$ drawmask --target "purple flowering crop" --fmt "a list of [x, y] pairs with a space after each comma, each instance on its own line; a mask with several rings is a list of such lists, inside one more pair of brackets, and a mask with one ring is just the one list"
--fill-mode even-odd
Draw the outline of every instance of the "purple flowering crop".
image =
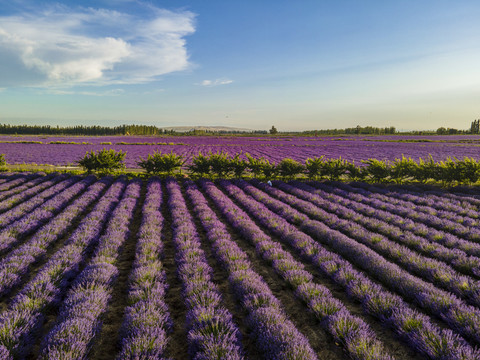
[[[255, 245], [257, 253], [266, 260], [272, 263], [273, 268], [293, 287], [297, 296], [307, 303], [311, 311], [318, 317], [321, 322], [329, 331], [337, 342], [341, 343], [348, 354], [355, 359], [394, 359], [390, 355], [386, 354], [381, 343], [376, 338], [369, 326], [360, 319], [351, 315], [344, 305], [333, 297], [327, 288], [313, 282], [313, 276], [303, 269], [303, 265], [293, 259], [293, 257], [265, 234], [232, 202], [216, 189], [212, 183], [204, 182], [202, 186], [217, 205], [222, 214], [226, 216], [232, 226]], [[191, 199], [211, 238], [215, 239], [215, 248], [223, 246], [226, 248], [217, 250], [228, 254], [227, 245], [232, 249], [236, 259], [241, 250], [235, 248], [228, 240], [228, 233], [225, 227], [215, 219], [215, 214], [209, 208], [204, 198], [195, 188], [194, 184], [190, 184], [188, 191]], [[323, 301], [322, 309], [335, 307], [333, 312], [324, 313], [317, 305]], [[344, 333], [338, 330], [345, 325], [356, 327]]]
[[[293, 216], [297, 212], [285, 204], [281, 209], [282, 216], [275, 215], [265, 206], [248, 197], [237, 187], [227, 181], [220, 182], [229, 195], [242, 203], [254, 217], [271, 231], [292, 244], [302, 255], [317, 265], [320, 271], [329, 275], [336, 281], [347, 286], [349, 295], [358, 296], [360, 301], [368, 303], [370, 299], [384, 300], [391, 299], [389, 303], [381, 304], [381, 308], [367, 307], [370, 313], [384, 319], [417, 350], [430, 356], [430, 350], [426, 350], [431, 344], [422, 343], [423, 333], [427, 332], [440, 344], [450, 339], [448, 352], [449, 356], [473, 359], [480, 355], [475, 350], [468, 346], [464, 340], [457, 335], [453, 335], [449, 330], [440, 330], [434, 326], [427, 316], [413, 311], [397, 297], [388, 293], [378, 299], [378, 293], [386, 292], [361, 274], [357, 274], [346, 260], [340, 259], [338, 255], [328, 252], [309, 236], [299, 231], [283, 218], [289, 214]], [[412, 299], [421, 305], [437, 313], [447, 310], [434, 301], [442, 300], [451, 306], [456, 307], [467, 315], [463, 320], [456, 316], [451, 316], [447, 321], [459, 332], [476, 341], [478, 332], [473, 327], [478, 311], [472, 307], [462, 305], [458, 299], [415, 278], [394, 265], [387, 262], [380, 256], [370, 251], [363, 245], [356, 243], [337, 231], [330, 229], [322, 223], [312, 220], [305, 220], [300, 228], [321, 242], [326, 244], [356, 265], [360, 266], [379, 279], [385, 285], [389, 286]], [[404, 313], [408, 310], [409, 316], [416, 319], [421, 324], [414, 331], [405, 332], [403, 323], [391, 316]], [[441, 359], [446, 355], [440, 352], [435, 358]], [[421, 298], [415, 298], [414, 294], [426, 294]], [[435, 347], [433, 351], [440, 351]], [[349, 285], [354, 289], [348, 289]], [[349, 276], [344, 275], [349, 272]]]
[[62, 248], [52, 256], [31, 281], [27, 283], [18, 295], [12, 299], [11, 303], [6, 311], [0, 314], [0, 330], [6, 334], [0, 341], [13, 354], [21, 357], [29, 348], [29, 340], [33, 332], [43, 321], [45, 308], [50, 304], [58, 302], [71, 277], [75, 275], [83, 259], [86, 247], [97, 240], [100, 233], [102, 224], [107, 217], [111, 206], [116, 203], [124, 188], [123, 182], [117, 182], [111, 186], [97, 204], [92, 212], [85, 217]]
[[229, 360], [243, 360], [243, 347], [241, 343], [241, 335], [230, 312], [222, 305], [221, 295], [212, 278], [212, 270], [208, 263], [200, 244], [200, 240], [196, 231], [195, 226], [186, 205], [178, 184], [175, 180], [169, 179], [166, 184], [169, 197], [168, 204], [172, 217], [173, 240], [176, 250], [177, 274], [183, 285], [183, 294], [187, 307], [186, 324], [188, 331], [187, 336], [190, 356], [195, 359], [216, 359], [209, 354], [214, 347], [216, 353]]
[[45, 359], [57, 358], [70, 359], [84, 358], [88, 353], [92, 339], [101, 327], [100, 315], [106, 310], [113, 284], [118, 276], [118, 270], [115, 264], [122, 246], [129, 234], [129, 224], [133, 216], [140, 192], [140, 181], [133, 181], [128, 184], [121, 200], [112, 214], [104, 234], [99, 240], [92, 259], [75, 280], [62, 304], [56, 324], [46, 337], [41, 357]]
[[[478, 136], [448, 137], [430, 137], [434, 142], [401, 142], [401, 140], [419, 140], [426, 137], [416, 136], [374, 136], [364, 137], [360, 136], [340, 137], [258, 137], [200, 136], [147, 137], [137, 136], [71, 137], [50, 137], [46, 140], [39, 137], [16, 137], [15, 140], [41, 141], [42, 144], [7, 143], [1, 141], [12, 141], [10, 136], [0, 136], [0, 153], [4, 153], [8, 164], [34, 163], [41, 164], [64, 165], [72, 164], [83, 157], [87, 151], [97, 151], [103, 148], [121, 150], [128, 153], [125, 159], [126, 167], [138, 167], [139, 156], [144, 158], [153, 151], [172, 152], [184, 156], [188, 162], [201, 151], [204, 155], [209, 152], [226, 152], [230, 154], [249, 153], [256, 158], [262, 156], [278, 164], [286, 156], [302, 162], [308, 158], [324, 156], [328, 158], [342, 158], [359, 164], [362, 159], [377, 158], [381, 155], [382, 159], [393, 160], [402, 154], [406, 157], [427, 159], [430, 154], [437, 161], [444, 160], [448, 157], [456, 157], [460, 159], [466, 157], [478, 158]], [[72, 141], [79, 144], [48, 144], [52, 141]]]
[[168, 339], [168, 334], [171, 330], [172, 324], [165, 298], [168, 286], [161, 260], [163, 249], [163, 244], [161, 236], [161, 231], [163, 224], [163, 217], [160, 211], [162, 200], [161, 184], [158, 179], [152, 178], [147, 185], [146, 199], [143, 208], [143, 216], [138, 238], [136, 257], [130, 277], [129, 300], [130, 305], [126, 308], [124, 320], [122, 326], [122, 349], [117, 358], [122, 359], [138, 359], [161, 358], [165, 357], [165, 352]]
[[[134, 179], [52, 174], [0, 173], [0, 359], [85, 359], [95, 356], [122, 359], [296, 359], [328, 358], [338, 345], [347, 359], [400, 359], [411, 357], [434, 359], [480, 359], [480, 242], [476, 238], [480, 221], [480, 192], [474, 187], [447, 189], [423, 186], [300, 181], [263, 183], [258, 180], [218, 180]], [[272, 151], [280, 156], [294, 148], [316, 150], [322, 145], [346, 140], [270, 139], [239, 139], [235, 146], [250, 146], [265, 157]], [[228, 139], [211, 141], [185, 138], [184, 144], [158, 145], [183, 147], [193, 155], [198, 147], [214, 149], [228, 148]], [[319, 322], [302, 326], [301, 307]], [[402, 342], [388, 341], [393, 332]], [[141, 149], [143, 145], [117, 145]], [[263, 278], [264, 273], [277, 274]], [[53, 148], [57, 145], [37, 144]]]

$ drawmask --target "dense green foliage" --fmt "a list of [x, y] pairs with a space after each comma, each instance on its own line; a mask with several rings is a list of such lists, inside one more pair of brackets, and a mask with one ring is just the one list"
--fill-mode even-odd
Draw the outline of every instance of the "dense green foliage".
[[159, 174], [166, 173], [169, 175], [173, 174], [174, 171], [181, 168], [184, 163], [184, 159], [182, 155], [178, 155], [172, 152], [167, 154], [163, 154], [160, 152], [156, 152], [148, 155], [147, 159], [140, 158], [138, 165], [142, 168], [149, 174], [153, 174], [157, 175]]
[[310, 158], [305, 161], [305, 167], [307, 176], [311, 179], [327, 178], [331, 180], [338, 180], [343, 176], [347, 174], [351, 175], [350, 177], [356, 179], [362, 177], [361, 170], [355, 167], [354, 163], [350, 163], [344, 159], [340, 158], [336, 159], [335, 158], [327, 159], [323, 156], [320, 157]]
[[5, 158], [5, 154], [0, 154], [0, 171], [6, 170], [6, 167], [7, 163]]
[[300, 178], [338, 180], [358, 180], [376, 182], [395, 182], [399, 183], [412, 181], [423, 182], [433, 181], [448, 185], [459, 183], [473, 184], [480, 180], [480, 162], [472, 158], [465, 157], [464, 159], [449, 158], [445, 161], [435, 162], [431, 156], [427, 159], [421, 159], [417, 162], [410, 158], [402, 157], [393, 161], [373, 159], [364, 160], [360, 166], [341, 158], [333, 159], [328, 159], [323, 156], [307, 159], [304, 164], [288, 158], [283, 159], [280, 163], [276, 164], [264, 158], [254, 158], [249, 153], [245, 154], [246, 160], [241, 158], [238, 154], [233, 157], [224, 153], [211, 153], [204, 155], [200, 153], [192, 159], [192, 163], [188, 168], [194, 176], [198, 176], [214, 178], [251, 176], [268, 180], [278, 178], [287, 179]]
[[308, 135], [369, 135], [392, 135], [397, 133], [396, 128], [394, 127], [384, 127], [384, 128], [369, 126], [365, 126], [363, 127], [358, 125], [358, 126], [350, 128], [334, 129], [324, 129], [304, 131], [303, 134]]
[[305, 167], [300, 163], [292, 159], [288, 158], [285, 158], [281, 160], [281, 161], [277, 166], [279, 175], [283, 178], [286, 179], [293, 179], [299, 174], [303, 172]]
[[[480, 161], [466, 157], [462, 159], [452, 158], [437, 162], [431, 157], [416, 161], [410, 158], [402, 157], [393, 161], [373, 159], [363, 160], [361, 166], [342, 158], [336, 158], [328, 159], [323, 156], [308, 159], [303, 163], [287, 157], [277, 164], [263, 157], [255, 158], [248, 153], [231, 155], [224, 152], [210, 153], [206, 155], [199, 153], [193, 157], [191, 163], [185, 167], [185, 158], [172, 152], [164, 154], [156, 152], [148, 155], [147, 159], [140, 158], [138, 164], [147, 174], [172, 176], [181, 171], [184, 166], [191, 177], [224, 178], [249, 178], [253, 177], [266, 180], [281, 179], [287, 180], [291, 179], [338, 180], [403, 183], [407, 182], [440, 183], [447, 186], [459, 184], [474, 184], [480, 181]], [[87, 152], [84, 158], [77, 163], [88, 172], [113, 173], [126, 167], [123, 162], [126, 152], [104, 149], [97, 152]], [[5, 162], [3, 154], [0, 158], [0, 167], [4, 166]]]
[[[201, 130], [193, 129], [187, 132], [181, 131], [176, 131], [172, 129], [165, 129], [152, 125], [123, 125], [111, 127], [94, 125], [92, 126], [85, 126], [81, 125], [71, 126], [30, 125], [22, 125], [0, 124], [0, 134], [13, 135], [69, 135], [78, 136], [82, 135], [91, 136], [142, 135], [177, 135], [186, 136], [184, 135], [200, 136], [218, 134], [243, 134], [243, 131], [231, 130]], [[267, 134], [267, 130], [253, 130], [248, 134]]]
[[14, 134], [37, 135], [92, 135], [97, 136], [120, 135], [160, 135], [165, 133], [163, 130], [155, 126], [137, 125], [124, 125], [112, 127], [93, 125], [95, 126], [85, 126], [81, 125], [64, 127], [45, 125], [20, 125], [0, 124], [0, 134]]
[[480, 119], [476, 119], [478, 120], [474, 120], [471, 124], [470, 131], [471, 134], [480, 134]]
[[125, 168], [123, 161], [127, 153], [120, 151], [116, 151], [113, 149], [103, 149], [96, 152], [94, 151], [87, 152], [84, 157], [80, 160], [78, 162], [79, 165], [84, 168], [87, 172], [112, 173], [118, 170]]

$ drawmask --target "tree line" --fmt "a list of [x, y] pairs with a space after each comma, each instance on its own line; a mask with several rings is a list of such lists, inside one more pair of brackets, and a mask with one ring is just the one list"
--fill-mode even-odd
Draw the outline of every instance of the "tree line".
[[435, 130], [429, 130], [401, 132], [397, 131], [395, 127], [388, 127], [358, 126], [350, 128], [336, 129], [312, 130], [305, 131], [301, 134], [312, 136], [325, 135], [393, 135], [397, 134], [410, 135], [449, 135], [472, 134], [480, 134], [479, 125], [480, 120], [475, 120], [471, 125], [470, 129], [465, 130], [453, 128], [440, 127]]
[[[0, 134], [13, 135], [52, 135], [91, 136], [117, 136], [136, 135], [140, 136], [149, 135], [157, 136], [166, 135], [193, 136], [223, 134], [243, 134], [244, 132], [233, 130], [205, 130], [193, 129], [189, 131], [183, 132], [172, 129], [165, 129], [152, 125], [123, 125], [111, 127], [94, 125], [92, 126], [85, 126], [81, 125], [71, 126], [30, 125], [22, 125], [0, 124]], [[253, 131], [249, 134], [267, 134], [267, 130], [260, 130], [258, 131]]]
[[0, 124], [0, 134], [11, 135], [62, 135], [85, 136], [115, 136], [136, 135], [140, 136], [149, 135], [157, 136], [166, 135], [196, 136], [205, 135], [216, 135], [220, 134], [235, 135], [293, 135], [317, 136], [326, 135], [390, 135], [401, 134], [424, 135], [445, 135], [468, 134], [480, 134], [480, 120], [474, 120], [471, 124], [470, 128], [466, 130], [451, 128], [440, 127], [435, 130], [427, 131], [398, 132], [394, 126], [387, 127], [359, 126], [348, 128], [336, 129], [310, 130], [298, 132], [287, 132], [279, 131], [274, 125], [268, 130], [254, 130], [248, 132], [233, 130], [206, 130], [193, 129], [189, 131], [183, 132], [172, 129], [165, 129], [152, 125], [123, 125], [111, 127], [95, 125], [91, 126], [78, 125], [72, 126], [30, 125], [22, 125]]
[[363, 127], [358, 125], [358, 126], [350, 128], [337, 129], [333, 129], [313, 130], [304, 131], [303, 134], [308, 135], [368, 135], [392, 135], [397, 133], [396, 128], [392, 126], [393, 127], [379, 127], [367, 126]]
[[0, 124], [0, 133], [10, 135], [84, 135], [101, 136], [124, 135], [161, 135], [165, 133], [164, 130], [155, 126], [139, 125], [123, 125], [112, 127], [94, 125], [92, 126], [87, 126], [79, 125], [62, 127], [64, 126], [36, 125], [20, 125]]

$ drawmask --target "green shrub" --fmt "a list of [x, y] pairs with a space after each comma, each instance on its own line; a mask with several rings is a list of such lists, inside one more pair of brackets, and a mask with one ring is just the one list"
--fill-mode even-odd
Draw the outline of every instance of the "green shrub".
[[355, 181], [359, 181], [364, 180], [367, 175], [365, 168], [361, 167], [355, 165], [354, 161], [350, 162], [352, 163], [348, 162], [346, 165], [347, 171], [347, 175], [349, 179]]
[[253, 175], [253, 176], [257, 178], [261, 178], [272, 179], [276, 177], [278, 173], [278, 169], [276, 165], [263, 157], [257, 158], [252, 157], [250, 154], [246, 153], [247, 160], [246, 165], [247, 163], [247, 169], [249, 169]]
[[6, 167], [7, 163], [5, 158], [5, 154], [0, 154], [0, 171], [2, 171], [6, 170]]
[[455, 181], [460, 181], [460, 173], [457, 171], [456, 160], [449, 157], [444, 161], [439, 162], [437, 165], [438, 170], [437, 174], [437, 178], [435, 180], [443, 182], [444, 185], [451, 184]]
[[240, 158], [240, 154], [236, 154], [233, 158], [230, 158], [229, 165], [229, 171], [234, 173], [235, 178], [241, 178], [248, 166], [248, 162], [245, 160]]
[[321, 174], [321, 172], [323, 168], [325, 160], [325, 158], [323, 155], [320, 157], [310, 158], [306, 159], [305, 163], [305, 167], [307, 174], [307, 175], [311, 180], [318, 179], [318, 178]]
[[303, 172], [304, 168], [303, 164], [300, 163], [290, 158], [285, 158], [281, 160], [281, 161], [277, 166], [278, 171], [280, 175], [281, 176], [286, 179], [292, 179]]
[[202, 153], [197, 154], [199, 155], [193, 157], [191, 165], [188, 166], [188, 170], [192, 172], [194, 174], [196, 174], [200, 176], [205, 176], [210, 174], [210, 161], [209, 157], [204, 156]]
[[125, 168], [123, 161], [127, 153], [122, 152], [121, 150], [117, 152], [113, 149], [103, 149], [96, 152], [92, 151], [86, 153], [83, 159], [79, 160], [78, 164], [82, 167], [89, 173], [94, 172], [111, 173], [121, 169]]
[[337, 159], [329, 159], [323, 162], [321, 170], [321, 175], [326, 177], [332, 180], [339, 180], [342, 176], [347, 174], [347, 173], [351, 168], [347, 165], [349, 165], [348, 161], [340, 157]]
[[247, 166], [250, 170], [254, 177], [260, 177], [262, 173], [262, 162], [263, 158], [258, 159], [253, 157], [248, 153], [246, 153], [247, 161]]
[[480, 163], [473, 158], [465, 157], [462, 161], [456, 160], [456, 165], [457, 171], [459, 175], [460, 181], [465, 182], [470, 184], [475, 183], [479, 180], [480, 174]]
[[391, 167], [390, 162], [387, 160], [384, 161], [376, 159], [370, 159], [366, 160], [361, 161], [366, 164], [364, 170], [367, 175], [370, 176], [373, 181], [378, 182], [383, 182], [387, 181], [390, 175], [390, 171]]
[[212, 174], [222, 178], [228, 175], [228, 174], [230, 170], [230, 160], [228, 154], [223, 152], [211, 153], [210, 151], [209, 156], [210, 170]]
[[182, 155], [178, 155], [171, 152], [168, 154], [164, 154], [155, 151], [153, 154], [148, 154], [146, 161], [141, 156], [139, 161], [137, 164], [142, 168], [149, 174], [155, 174], [166, 173], [170, 175], [177, 169], [182, 167], [184, 160]]
[[275, 164], [274, 162], [270, 163], [268, 159], [260, 158], [263, 159], [260, 164], [260, 167], [261, 173], [265, 179], [272, 179], [277, 177], [279, 170], [279, 169]]
[[414, 175], [414, 178], [422, 182], [426, 182], [430, 179], [435, 179], [433, 180], [439, 181], [440, 177], [441, 177], [438, 164], [434, 161], [432, 156], [430, 154], [428, 160], [423, 160], [425, 159], [420, 158], [418, 164], [417, 169]]
[[392, 179], [396, 182], [401, 182], [408, 178], [415, 177], [417, 174], [419, 169], [419, 165], [416, 161], [411, 158], [406, 158], [403, 154], [401, 159], [395, 159], [391, 165], [390, 171], [390, 175]]

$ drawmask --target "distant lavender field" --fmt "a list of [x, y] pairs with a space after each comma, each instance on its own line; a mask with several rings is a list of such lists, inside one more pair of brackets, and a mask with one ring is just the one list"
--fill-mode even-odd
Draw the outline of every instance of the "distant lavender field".
[[[415, 158], [426, 158], [431, 154], [435, 160], [443, 160], [450, 156], [459, 158], [468, 157], [479, 158], [480, 150], [480, 136], [467, 136], [403, 136], [295, 137], [197, 137], [137, 137], [133, 136], [89, 137], [66, 137], [0, 136], [0, 153], [4, 153], [8, 163], [13, 164], [30, 163], [60, 165], [71, 165], [84, 156], [87, 151], [108, 148], [125, 151], [127, 155], [125, 160], [127, 167], [136, 168], [140, 156], [144, 157], [155, 151], [168, 152], [172, 151], [185, 157], [189, 161], [195, 154], [222, 151], [232, 154], [249, 152], [254, 157], [263, 157], [278, 163], [282, 158], [289, 157], [301, 162], [310, 157], [318, 157], [323, 155], [328, 158], [336, 158], [341, 157], [357, 163], [368, 158], [386, 159], [393, 160], [402, 156]], [[10, 143], [13, 141], [41, 141], [41, 144]], [[89, 144], [49, 144], [55, 141], [73, 142]], [[131, 145], [118, 143], [147, 143], [150, 145]]]

